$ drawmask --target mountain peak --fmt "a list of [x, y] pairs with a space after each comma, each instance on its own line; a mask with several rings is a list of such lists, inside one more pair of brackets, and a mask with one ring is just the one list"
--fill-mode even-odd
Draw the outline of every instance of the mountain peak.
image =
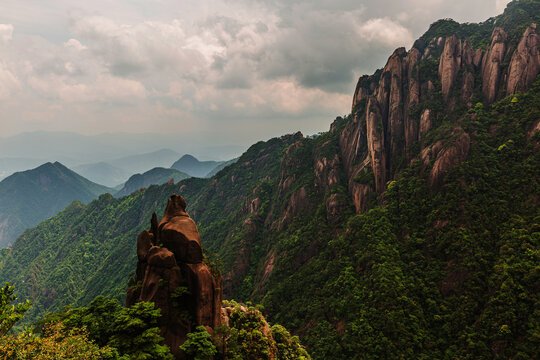
[[190, 175], [194, 177], [207, 177], [208, 174], [212, 172], [212, 170], [223, 163], [219, 161], [200, 161], [192, 155], [188, 154], [185, 154], [170, 167], [172, 168], [181, 171]]
[[194, 156], [189, 154], [186, 154], [182, 156], [178, 161], [186, 161], [199, 162], [199, 160], [195, 157]]

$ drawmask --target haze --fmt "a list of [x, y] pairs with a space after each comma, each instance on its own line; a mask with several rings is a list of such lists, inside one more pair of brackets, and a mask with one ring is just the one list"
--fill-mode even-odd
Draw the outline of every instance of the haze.
[[[341, 0], [291, 1], [275, 0], [206, 1], [132, 0], [128, 1], [4, 0], [0, 12], [0, 101], [1, 137], [36, 131], [63, 131], [87, 135], [107, 133], [167, 134], [167, 139], [177, 139], [180, 145], [173, 150], [189, 152], [189, 146], [205, 148], [234, 145], [239, 149], [260, 140], [300, 130], [306, 135], [327, 130], [332, 119], [349, 112], [352, 93], [358, 76], [372, 72], [383, 63], [397, 46], [409, 47], [437, 18], [451, 17], [460, 22], [478, 22], [501, 12], [508, 1], [483, 0], [427, 1], [369, 0], [363, 1]], [[205, 152], [206, 157], [223, 157], [219, 150]], [[153, 149], [165, 147], [157, 141]]]

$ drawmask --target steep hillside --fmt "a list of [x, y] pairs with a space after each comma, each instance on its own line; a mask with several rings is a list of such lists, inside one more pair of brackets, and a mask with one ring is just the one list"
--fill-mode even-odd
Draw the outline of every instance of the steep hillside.
[[171, 168], [184, 172], [194, 177], [206, 177], [217, 167], [223, 164], [225, 162], [213, 161], [200, 161], [191, 155], [187, 154], [182, 156], [182, 157], [175, 162], [174, 162]]
[[[22, 324], [38, 318], [48, 311], [60, 310], [65, 305], [83, 306], [99, 295], [111, 296], [123, 301], [128, 280], [136, 264], [136, 235], [147, 227], [152, 212], [161, 213], [172, 193], [182, 193], [189, 203], [203, 189], [212, 189], [212, 179], [188, 178], [176, 185], [168, 183], [159, 186], [153, 185], [144, 190], [119, 199], [106, 194], [87, 205], [75, 202], [52, 218], [23, 233], [9, 250], [0, 254], [0, 282], [10, 281], [16, 284], [19, 297], [33, 299], [34, 304]], [[242, 197], [250, 193], [253, 186], [272, 174], [277, 176], [281, 155], [299, 136], [286, 136], [280, 139], [273, 139], [266, 143], [261, 142], [251, 147], [240, 159], [245, 164], [252, 164], [238, 183], [233, 193], [237, 199], [231, 199], [231, 205], [236, 207], [242, 204]], [[223, 207], [219, 211], [216, 220], [223, 215]]]
[[142, 174], [136, 174], [130, 177], [121, 190], [115, 194], [115, 197], [119, 197], [126, 196], [135, 191], [153, 184], [159, 185], [167, 182], [172, 178], [174, 183], [190, 177], [189, 175], [175, 169], [171, 169], [156, 167]]
[[76, 199], [87, 203], [101, 194], [112, 190], [92, 182], [75, 173], [57, 162], [44, 164], [34, 169], [13, 174], [0, 182], [0, 247], [4, 247], [13, 242], [22, 231], [37, 224], [42, 220], [52, 216]]
[[[175, 185], [154, 186], [119, 200], [104, 196], [72, 215], [67, 211], [23, 234], [10, 253], [0, 257], [0, 281], [12, 280], [41, 306], [34, 314], [69, 303], [84, 304], [100, 293], [121, 295], [120, 289], [135, 261], [135, 234], [148, 225], [146, 218], [153, 210], [160, 212], [172, 191], [185, 196], [190, 214], [197, 223], [203, 245], [222, 258], [225, 297], [261, 302], [269, 319], [283, 324], [300, 335], [314, 359], [432, 358], [517, 359], [539, 359], [540, 309], [540, 206], [540, 79], [539, 39], [534, 21], [540, 13], [540, 1], [524, 0], [512, 2], [504, 14], [485, 23], [461, 25], [447, 20], [435, 23], [410, 51], [398, 48], [383, 69], [360, 79], [354, 95], [352, 115], [334, 120], [329, 131], [314, 139], [295, 134], [257, 143], [232, 164], [209, 179], [186, 179]], [[40, 240], [49, 239], [47, 250], [39, 254]], [[94, 265], [78, 264], [96, 253]]]
[[226, 167], [237, 162], [239, 158], [235, 158], [230, 160], [222, 162], [221, 163], [221, 164], [217, 166], [204, 176], [207, 177], [212, 177], [214, 176], [220, 171]]

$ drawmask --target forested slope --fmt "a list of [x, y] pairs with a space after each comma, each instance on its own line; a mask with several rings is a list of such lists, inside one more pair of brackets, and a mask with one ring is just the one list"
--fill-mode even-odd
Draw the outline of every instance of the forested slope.
[[[135, 238], [153, 211], [160, 212], [172, 191], [185, 196], [189, 212], [198, 225], [203, 245], [222, 258], [225, 297], [264, 304], [269, 321], [280, 323], [300, 335], [314, 359], [389, 358], [503, 358], [528, 359], [540, 357], [540, 244], [540, 94], [538, 38], [534, 24], [540, 13], [540, 1], [525, 0], [512, 2], [503, 15], [477, 26], [438, 21], [411, 50], [397, 49], [383, 69], [360, 79], [354, 95], [352, 115], [334, 120], [328, 132], [314, 139], [295, 134], [255, 144], [237, 161], [209, 179], [186, 179], [175, 185], [154, 186], [119, 200], [104, 196], [85, 207], [76, 204], [19, 238], [11, 253], [4, 256], [0, 268], [1, 280], [11, 280], [26, 291], [20, 296], [35, 298], [40, 307], [35, 313], [70, 303], [86, 304], [97, 294], [123, 294], [123, 286], [135, 263]], [[92, 244], [92, 265], [83, 263], [86, 252], [84, 242]], [[60, 272], [68, 256], [75, 269]], [[73, 246], [58, 250], [57, 239]], [[97, 213], [107, 221], [96, 221]]]

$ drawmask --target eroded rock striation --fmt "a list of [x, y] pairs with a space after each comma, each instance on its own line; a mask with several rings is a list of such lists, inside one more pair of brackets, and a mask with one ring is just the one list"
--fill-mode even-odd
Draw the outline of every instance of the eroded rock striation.
[[[437, 37], [428, 42], [417, 40], [409, 52], [400, 47], [390, 57], [384, 68], [369, 76], [359, 77], [352, 103], [352, 117], [338, 133], [342, 166], [347, 179], [349, 192], [357, 212], [366, 211], [370, 197], [381, 195], [399, 170], [416, 160], [421, 160], [425, 170], [429, 172], [429, 185], [438, 186], [447, 172], [467, 159], [469, 150], [470, 135], [464, 132], [458, 120], [450, 118], [457, 108], [471, 108], [476, 102], [491, 103], [503, 97], [527, 90], [540, 73], [539, 37], [536, 24], [531, 24], [517, 41], [511, 39], [501, 27], [495, 27], [485, 49], [480, 48], [474, 49], [470, 41], [454, 35], [447, 37]], [[444, 151], [437, 151], [439, 139], [429, 138], [429, 133], [438, 127], [442, 120], [455, 124], [447, 133], [447, 138], [442, 140], [452, 142]], [[334, 124], [330, 131], [338, 131]], [[430, 161], [424, 161], [428, 152]]]
[[200, 325], [205, 326], [210, 333], [221, 323], [222, 280], [220, 275], [212, 272], [209, 266], [203, 262], [203, 254], [198, 231], [195, 223], [185, 211], [186, 205], [184, 198], [178, 195], [172, 195], [169, 200], [162, 219], [160, 223], [154, 213], [151, 220], [151, 228], [140, 233], [137, 240], [137, 255], [136, 286], [128, 290], [126, 302], [128, 306], [140, 301], [153, 302], [161, 311], [160, 326], [161, 334], [177, 359], [185, 359], [185, 355], [178, 347], [185, 342], [187, 334]]

